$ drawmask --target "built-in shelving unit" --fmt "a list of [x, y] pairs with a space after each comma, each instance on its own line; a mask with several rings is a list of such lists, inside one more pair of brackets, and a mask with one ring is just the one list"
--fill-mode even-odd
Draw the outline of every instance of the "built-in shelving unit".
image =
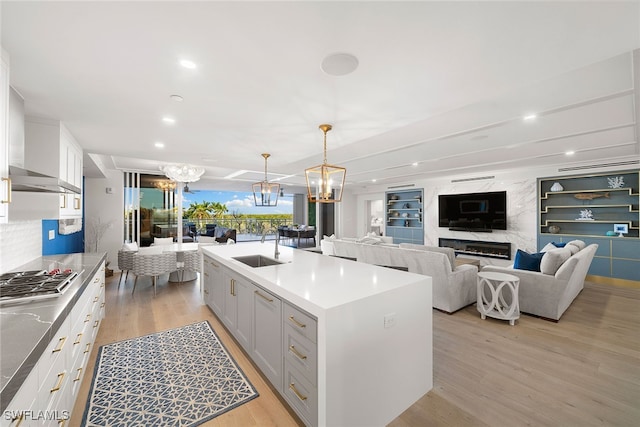
[[386, 235], [394, 238], [394, 243], [409, 243], [424, 244], [424, 234], [423, 221], [424, 217], [423, 206], [423, 189], [413, 189], [409, 190], [388, 191], [385, 196], [386, 206], [385, 212], [386, 226]]
[[[640, 170], [626, 170], [606, 173], [538, 178], [539, 207], [538, 216], [538, 250], [550, 242], [565, 242], [579, 238], [587, 243], [597, 243], [599, 247], [588, 274], [619, 279], [640, 281]], [[627, 226], [628, 232], [621, 238], [614, 231], [614, 224], [622, 224]]]

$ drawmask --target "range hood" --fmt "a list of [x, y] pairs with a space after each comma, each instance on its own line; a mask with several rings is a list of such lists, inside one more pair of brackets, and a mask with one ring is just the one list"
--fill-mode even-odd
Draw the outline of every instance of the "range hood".
[[58, 193], [81, 194], [81, 189], [59, 178], [46, 175], [37, 172], [31, 171], [15, 166], [9, 165], [9, 176], [11, 180], [11, 192], [29, 192], [52, 193]]
[[10, 88], [9, 109], [9, 177], [11, 180], [11, 192], [63, 193], [68, 193], [81, 194], [81, 189], [59, 178], [32, 171], [24, 168], [25, 162], [25, 133], [24, 100], [13, 87]]

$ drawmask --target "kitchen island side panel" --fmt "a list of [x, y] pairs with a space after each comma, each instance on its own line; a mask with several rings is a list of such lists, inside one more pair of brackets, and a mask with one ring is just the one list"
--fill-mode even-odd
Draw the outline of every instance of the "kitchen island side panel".
[[[319, 360], [318, 368], [319, 426], [350, 425], [384, 426], [398, 416], [433, 387], [432, 294], [431, 277], [425, 276], [411, 284], [328, 310], [318, 324]], [[385, 319], [392, 324], [385, 327]]]

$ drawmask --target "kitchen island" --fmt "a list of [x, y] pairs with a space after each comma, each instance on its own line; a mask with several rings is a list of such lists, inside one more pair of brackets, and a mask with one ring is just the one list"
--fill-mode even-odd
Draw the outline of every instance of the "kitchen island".
[[[433, 387], [432, 321], [432, 293], [430, 277], [323, 255], [281, 246], [278, 263], [274, 263], [274, 242], [204, 247], [203, 298], [225, 325], [274, 386], [306, 424], [313, 426], [367, 426], [386, 425]], [[272, 265], [253, 267], [246, 264], [259, 263]]]
[[[74, 254], [44, 256], [19, 267], [19, 271], [38, 270], [71, 269], [79, 274], [61, 295], [44, 299], [34, 299], [26, 298], [3, 303], [0, 307], [0, 412], [9, 409], [17, 411], [56, 409], [70, 411], [73, 406], [71, 397], [77, 389], [72, 390], [72, 376], [77, 378], [83, 374], [82, 369], [78, 371], [77, 366], [84, 367], [104, 313], [104, 265], [107, 253], [78, 253]], [[59, 381], [60, 395], [67, 393], [67, 400], [59, 399], [63, 407], [28, 407], [29, 403], [53, 405], [57, 403], [35, 400], [41, 388], [48, 394], [53, 385], [45, 384], [44, 380], [52, 372], [54, 385]], [[16, 395], [25, 396], [28, 401], [12, 402]], [[77, 324], [82, 332], [71, 336]], [[52, 371], [59, 367], [64, 376]], [[46, 356], [51, 357], [41, 363]]]

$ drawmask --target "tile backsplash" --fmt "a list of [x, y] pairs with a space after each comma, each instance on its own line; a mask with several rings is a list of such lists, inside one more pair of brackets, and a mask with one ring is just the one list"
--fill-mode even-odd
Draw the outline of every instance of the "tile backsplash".
[[42, 255], [42, 220], [12, 222], [8, 224], [0, 224], [0, 274], [14, 269]]

